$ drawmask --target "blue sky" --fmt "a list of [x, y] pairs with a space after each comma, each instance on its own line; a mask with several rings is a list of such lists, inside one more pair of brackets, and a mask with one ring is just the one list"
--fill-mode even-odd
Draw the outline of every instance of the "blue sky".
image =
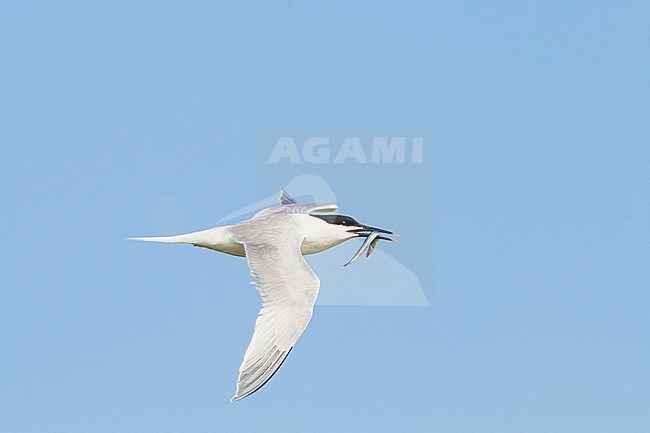
[[[0, 178], [2, 258], [0, 262], [0, 432], [218, 432], [222, 431], [397, 432], [646, 432], [650, 430], [650, 228], [650, 148], [648, 123], [650, 8], [646, 2], [492, 2], [320, 3], [299, 1], [274, 3], [0, 2]], [[129, 243], [124, 237], [188, 231], [205, 227], [261, 197], [256, 178], [256, 132], [262, 125], [413, 125], [431, 128], [435, 141], [434, 188], [430, 196], [410, 190], [435, 229], [432, 245], [405, 241], [390, 247], [403, 257], [434, 251], [426, 290], [432, 307], [320, 306], [303, 338], [278, 374], [260, 393], [234, 404], [228, 403], [259, 303], [243, 260], [189, 247]], [[418, 233], [407, 215], [381, 205], [356, 206], [353, 194], [341, 197], [362, 221]], [[369, 196], [383, 191], [346, 170], [344, 181], [364, 185]]]

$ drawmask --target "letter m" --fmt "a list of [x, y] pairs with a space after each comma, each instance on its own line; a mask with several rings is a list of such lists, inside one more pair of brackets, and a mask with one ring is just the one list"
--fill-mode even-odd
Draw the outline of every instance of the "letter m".
[[373, 141], [371, 163], [404, 163], [405, 157], [406, 137], [390, 137], [390, 141], [385, 137], [374, 137]]

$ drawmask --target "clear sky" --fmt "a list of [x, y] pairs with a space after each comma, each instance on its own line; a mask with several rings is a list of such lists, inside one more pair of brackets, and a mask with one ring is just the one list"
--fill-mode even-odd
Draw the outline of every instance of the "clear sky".
[[[121, 2], [2, 2], [0, 15], [0, 433], [413, 432], [650, 432], [650, 257], [649, 2], [360, 2]], [[351, 192], [338, 194], [341, 204], [362, 221], [402, 231], [402, 241], [389, 250], [406, 258], [432, 251], [431, 265], [422, 279], [431, 307], [317, 306], [312, 323], [278, 374], [259, 393], [234, 404], [228, 403], [259, 304], [243, 260], [196, 248], [126, 242], [124, 237], [182, 232], [208, 227], [225, 215], [264, 196], [256, 179], [259, 127], [286, 125], [410, 125], [431, 128], [435, 151], [433, 190], [405, 186], [401, 193], [417, 202], [431, 224], [411, 223], [414, 215], [390, 204], [396, 192], [346, 170], [335, 182], [356, 186], [368, 197], [382, 197], [381, 204], [360, 206]], [[374, 259], [355, 263], [357, 272]]]

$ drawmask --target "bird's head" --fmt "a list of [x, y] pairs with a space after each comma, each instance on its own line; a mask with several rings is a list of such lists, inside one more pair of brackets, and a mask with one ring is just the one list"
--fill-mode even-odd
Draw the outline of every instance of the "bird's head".
[[[327, 215], [312, 215], [328, 223], [336, 226], [340, 229], [345, 231], [350, 237], [368, 237], [371, 233], [376, 232], [389, 235], [397, 236], [397, 234], [388, 230], [362, 224], [352, 217], [344, 215], [331, 214]], [[393, 241], [393, 239], [383, 236], [379, 236], [379, 239]]]
[[343, 241], [357, 237], [361, 237], [366, 238], [357, 252], [344, 266], [345, 267], [357, 260], [365, 250], [367, 258], [374, 251], [379, 241], [383, 240], [391, 242], [395, 242], [396, 240], [385, 235], [399, 236], [397, 234], [388, 230], [362, 224], [350, 216], [340, 215], [333, 215], [312, 215], [328, 223], [328, 226], [335, 229], [337, 239], [333, 244], [337, 244]]

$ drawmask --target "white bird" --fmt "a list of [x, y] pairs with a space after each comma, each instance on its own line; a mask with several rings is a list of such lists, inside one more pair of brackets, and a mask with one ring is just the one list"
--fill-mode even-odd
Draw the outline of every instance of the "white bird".
[[240, 367], [235, 394], [230, 401], [236, 401], [254, 393], [267, 383], [282, 364], [311, 319], [314, 305], [320, 288], [320, 280], [304, 260], [303, 255], [318, 253], [356, 237], [364, 237], [368, 239], [349, 263], [355, 260], [367, 249], [370, 255], [378, 239], [395, 241], [379, 233], [397, 235], [390, 231], [361, 224], [349, 216], [331, 214], [327, 215], [311, 214], [315, 212], [335, 212], [339, 207], [335, 204], [300, 204], [282, 189], [280, 197], [281, 205], [264, 209], [248, 220], [231, 225], [175, 236], [129, 238], [134, 240], [175, 243], [187, 243], [237, 256], [246, 257], [255, 284], [261, 296], [262, 306], [257, 319], [253, 336]]

